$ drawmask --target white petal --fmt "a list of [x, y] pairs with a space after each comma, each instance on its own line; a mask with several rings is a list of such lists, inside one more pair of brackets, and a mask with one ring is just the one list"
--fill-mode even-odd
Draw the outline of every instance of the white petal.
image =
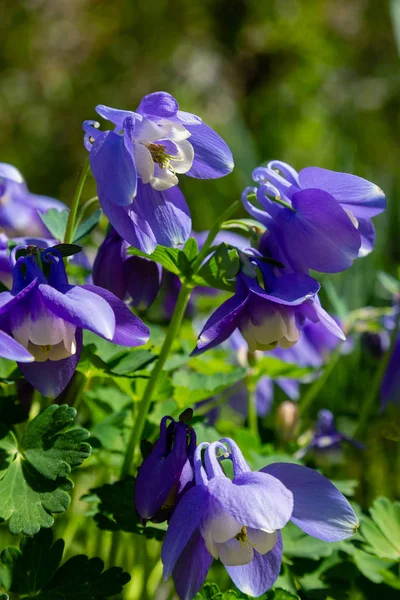
[[177, 145], [179, 152], [174, 158], [169, 161], [171, 165], [177, 173], [185, 173], [190, 170], [192, 166], [194, 157], [194, 150], [192, 145], [186, 140], [182, 140]]
[[240, 542], [235, 537], [223, 544], [218, 544], [219, 557], [225, 566], [233, 566], [244, 565], [250, 563], [254, 556], [253, 548], [246, 542]]
[[153, 121], [146, 118], [144, 118], [140, 123], [136, 123], [134, 134], [135, 141], [140, 142], [154, 142], [164, 137], [169, 130], [170, 129], [159, 125]]
[[62, 360], [63, 359], [68, 358], [72, 355], [76, 353], [76, 344], [75, 346], [74, 344], [72, 348], [73, 352], [68, 351], [65, 347], [63, 342], [60, 342], [60, 343], [53, 346], [52, 347], [48, 354], [48, 359], [54, 361]]
[[157, 165], [155, 165], [155, 175], [150, 179], [150, 183], [153, 188], [158, 191], [163, 191], [172, 188], [180, 182], [174, 173], [168, 169], [162, 169]]
[[265, 554], [274, 548], [278, 538], [278, 534], [276, 531], [272, 533], [267, 533], [260, 530], [255, 529], [251, 528], [247, 528], [247, 535], [249, 543], [255, 550], [261, 554]]
[[45, 345], [53, 345], [57, 344], [63, 340], [64, 330], [64, 324], [63, 320], [55, 315], [41, 302], [35, 299], [35, 303], [32, 303], [31, 308], [31, 314], [29, 332], [29, 338], [32, 343], [40, 346]]
[[[171, 140], [176, 141], [180, 141], [185, 140], [190, 137], [191, 133], [180, 123], [171, 121], [166, 119], [162, 119], [158, 122], [162, 127], [165, 133], [163, 133], [162, 138]], [[157, 139], [161, 139], [161, 137]]]
[[146, 184], [150, 182], [154, 174], [154, 163], [150, 152], [146, 146], [140, 143], [136, 144], [133, 144], [133, 153], [135, 161], [137, 172], [143, 183]]
[[63, 343], [66, 350], [67, 350], [70, 356], [76, 353], [76, 343], [75, 338], [76, 326], [68, 322], [64, 321], [64, 328]]
[[16, 326], [12, 326], [11, 329], [12, 334], [16, 341], [26, 348], [28, 348], [29, 341], [29, 337], [30, 317], [28, 312], [24, 319]]
[[242, 525], [235, 520], [231, 515], [225, 513], [218, 518], [213, 519], [209, 522], [209, 526], [211, 530], [211, 534], [214, 541], [218, 543], [223, 543], [236, 536], [242, 529]]

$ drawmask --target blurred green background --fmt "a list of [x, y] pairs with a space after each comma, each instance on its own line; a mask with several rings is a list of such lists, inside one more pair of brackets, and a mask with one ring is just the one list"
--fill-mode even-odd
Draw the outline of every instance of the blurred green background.
[[[355, 173], [379, 184], [388, 195], [388, 210], [374, 220], [377, 228], [376, 250], [368, 257], [356, 262], [352, 269], [331, 278], [339, 298], [350, 310], [370, 304], [388, 305], [390, 300], [380, 288], [375, 274], [379, 269], [395, 274], [400, 258], [400, 166], [400, 0], [283, 0], [131, 0], [0, 0], [0, 133], [1, 161], [12, 163], [23, 172], [32, 191], [51, 195], [69, 203], [77, 173], [87, 151], [83, 148], [81, 122], [96, 117], [95, 106], [100, 103], [119, 108], [135, 109], [144, 94], [163, 89], [176, 96], [182, 109], [199, 114], [226, 139], [234, 153], [237, 168], [229, 177], [216, 181], [202, 181], [181, 177], [181, 184], [192, 211], [195, 230], [207, 229], [226, 206], [240, 197], [241, 190], [251, 183], [251, 169], [272, 157], [289, 162], [297, 169], [312, 165]], [[355, 418], [376, 367], [359, 350], [342, 359], [318, 404], [349, 413]], [[366, 502], [378, 492], [393, 495], [395, 488], [392, 475], [396, 470], [396, 442], [378, 435], [376, 444], [371, 446], [365, 460], [372, 472]], [[325, 299], [328, 309], [337, 310], [331, 296]]]

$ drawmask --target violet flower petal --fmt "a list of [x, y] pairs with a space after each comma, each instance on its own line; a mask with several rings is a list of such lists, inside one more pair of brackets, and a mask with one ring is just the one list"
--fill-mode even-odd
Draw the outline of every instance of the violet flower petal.
[[307, 467], [288, 463], [275, 463], [264, 467], [261, 471], [279, 479], [293, 494], [294, 502], [292, 521], [299, 527], [308, 534], [319, 539], [330, 542], [343, 540], [353, 535], [358, 527], [358, 520], [350, 504], [337, 488], [326, 478], [316, 471]]

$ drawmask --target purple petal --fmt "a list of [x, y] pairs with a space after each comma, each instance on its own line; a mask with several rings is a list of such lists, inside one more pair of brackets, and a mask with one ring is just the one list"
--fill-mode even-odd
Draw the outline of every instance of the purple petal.
[[304, 301], [313, 297], [317, 294], [320, 288], [320, 284], [312, 277], [304, 273], [294, 273], [276, 277], [273, 281], [270, 286], [266, 286], [267, 294], [256, 281], [246, 277], [250, 289], [255, 293], [261, 297], [278, 303], [292, 306], [302, 304]]
[[300, 387], [299, 382], [293, 379], [283, 378], [278, 378], [276, 381], [277, 384], [291, 400], [298, 400], [300, 396]]
[[143, 184], [140, 179], [138, 182], [137, 195], [135, 199], [135, 208], [138, 215], [146, 222], [153, 233], [158, 244], [169, 247], [174, 247], [185, 243], [190, 236], [192, 226], [189, 208], [183, 195], [177, 186], [161, 192], [156, 190], [149, 184]]
[[119, 206], [127, 206], [131, 204], [136, 193], [137, 175], [133, 155], [127, 151], [123, 137], [111, 131], [108, 131], [101, 134], [92, 146], [90, 153], [90, 163], [93, 174], [96, 180], [99, 199], [102, 208], [104, 201], [111, 202]]
[[140, 346], [146, 344], [149, 339], [150, 333], [148, 327], [144, 324], [142, 320], [132, 313], [130, 309], [118, 298], [113, 294], [107, 290], [93, 285], [83, 285], [83, 289], [103, 299], [112, 310], [114, 314], [115, 326], [115, 331], [111, 341], [116, 344], [132, 347]]
[[0, 163], [0, 177], [13, 181], [19, 184], [24, 183], [24, 179], [22, 175], [19, 170], [15, 167], [9, 164], [5, 163]]
[[[51, 209], [55, 209], [60, 212], [68, 208], [65, 204], [60, 201], [53, 198], [41, 195], [29, 193], [23, 198], [26, 203], [32, 210], [39, 211], [42, 213], [46, 212]], [[47, 228], [43, 225], [44, 230], [47, 232]]]
[[208, 320], [202, 330], [199, 336], [196, 347], [192, 354], [195, 355], [201, 352], [214, 347], [226, 340], [233, 332], [237, 326], [237, 318], [245, 307], [248, 301], [248, 297], [239, 296], [235, 294], [218, 307]]
[[[60, 291], [46, 284], [39, 284], [39, 290], [46, 306], [56, 315], [80, 328], [87, 329], [109, 340], [113, 340], [115, 329], [115, 318], [113, 310], [109, 303], [98, 294], [89, 289], [86, 289], [82, 286], [66, 286], [64, 291]], [[88, 286], [89, 288], [102, 289], [95, 286]], [[105, 292], [112, 296], [111, 292]]]
[[76, 345], [76, 353], [70, 357], [56, 361], [48, 360], [44, 362], [33, 362], [29, 364], [19, 362], [18, 365], [22, 373], [30, 384], [42, 394], [46, 397], [54, 398], [60, 395], [71, 379], [75, 371], [80, 358], [82, 346], [82, 331], [78, 328], [75, 335]]
[[103, 241], [99, 248], [93, 265], [92, 278], [94, 284], [110, 291], [123, 301], [126, 295], [126, 288], [124, 272], [124, 261], [126, 244], [122, 238], [113, 230]]
[[95, 110], [100, 116], [116, 125], [122, 129], [125, 119], [129, 117], [135, 119], [135, 117], [141, 118], [135, 112], [111, 108], [104, 105], [98, 105]]
[[318, 188], [331, 194], [343, 206], [351, 210], [357, 218], [362, 217], [370, 218], [382, 212], [386, 207], [386, 201], [384, 192], [375, 184], [363, 178], [350, 174], [332, 171], [316, 167], [309, 167], [302, 170], [299, 174], [299, 180], [302, 188]]
[[329, 480], [316, 471], [299, 465], [286, 463], [274, 463], [262, 469], [262, 472], [267, 473], [279, 479], [293, 493], [294, 503], [292, 521], [306, 533], [322, 540], [331, 542], [345, 539], [353, 535], [358, 527], [358, 520], [352, 508], [346, 499]]
[[368, 255], [373, 249], [375, 244], [376, 234], [375, 227], [370, 219], [362, 218], [358, 218], [358, 231], [360, 235], [361, 239], [361, 246], [359, 252], [359, 257], [363, 257]]
[[18, 293], [14, 294], [10, 292], [4, 292], [0, 293], [0, 317], [6, 313], [11, 309], [15, 308], [16, 305], [25, 298], [27, 298], [37, 286], [37, 279], [35, 279], [32, 281]]
[[151, 306], [155, 300], [160, 290], [162, 271], [162, 267], [156, 263], [148, 259], [137, 256], [130, 256], [124, 261], [123, 268], [124, 278], [127, 290], [132, 299], [132, 304], [136, 309], [141, 311], [145, 310]]
[[169, 577], [179, 557], [185, 548], [194, 532], [198, 527], [205, 511], [208, 507], [209, 497], [208, 491], [206, 487], [201, 485], [197, 485], [186, 493], [178, 504], [171, 518], [161, 552], [161, 556], [164, 567], [163, 576], [165, 580]]
[[131, 245], [146, 253], [151, 254], [154, 250], [157, 244], [154, 234], [146, 221], [135, 212], [135, 202], [128, 207], [124, 206], [119, 206], [107, 198], [103, 197], [101, 205], [105, 215], [113, 227], [123, 239]]
[[278, 240], [291, 266], [296, 270], [305, 271], [312, 269], [322, 272], [338, 272], [349, 268], [358, 254], [361, 242], [360, 235], [348, 216], [343, 209], [331, 195], [323, 191], [315, 189], [307, 189], [294, 194], [292, 200], [295, 213], [289, 209], [282, 209], [277, 217], [275, 229]]
[[17, 361], [23, 363], [33, 362], [34, 358], [27, 349], [20, 344], [12, 337], [0, 330], [0, 357], [8, 359]]
[[203, 584], [213, 561], [213, 557], [209, 553], [206, 548], [204, 540], [199, 530], [196, 530], [178, 559], [173, 570], [173, 577], [175, 588], [180, 600], [192, 600]]
[[384, 376], [382, 381], [381, 390], [381, 409], [384, 410], [389, 402], [392, 402], [398, 404], [400, 403], [400, 335], [397, 339]]
[[212, 179], [221, 177], [230, 173], [234, 167], [234, 162], [232, 154], [228, 146], [218, 134], [209, 127], [203, 123], [199, 124], [191, 124], [183, 122], [184, 127], [192, 134], [188, 140], [192, 145], [194, 149], [194, 159], [192, 168], [185, 174], [191, 177], [203, 179]]
[[233, 482], [226, 477], [215, 477], [210, 480], [208, 489], [213, 501], [209, 514], [210, 520], [225, 512], [235, 518], [237, 522], [252, 528], [272, 532], [285, 526], [291, 517], [293, 506], [293, 498], [291, 493], [276, 477], [267, 477], [262, 473], [247, 472], [235, 477]]
[[157, 441], [150, 454], [144, 461], [139, 470], [136, 481], [135, 488], [135, 505], [138, 513], [142, 519], [151, 519], [161, 508], [167, 500], [170, 493], [178, 485], [182, 471], [187, 461], [187, 426], [182, 423], [176, 423], [176, 427], [173, 430], [175, 435], [173, 448], [169, 454], [166, 448], [166, 431], [162, 432], [163, 437]]
[[273, 549], [267, 553], [263, 555], [254, 550], [254, 558], [249, 564], [240, 566], [225, 567], [232, 580], [240, 591], [252, 597], [258, 597], [273, 586], [279, 574], [281, 566], [283, 546], [281, 533], [278, 531], [278, 539]]
[[170, 118], [175, 116], [178, 110], [178, 103], [173, 96], [166, 92], [155, 92], [144, 96], [136, 112], [145, 115], [151, 115], [164, 118]]
[[256, 409], [257, 413], [260, 417], [264, 417], [269, 414], [271, 409], [274, 397], [273, 383], [272, 379], [267, 376], [262, 376], [258, 381], [256, 387], [255, 393]]

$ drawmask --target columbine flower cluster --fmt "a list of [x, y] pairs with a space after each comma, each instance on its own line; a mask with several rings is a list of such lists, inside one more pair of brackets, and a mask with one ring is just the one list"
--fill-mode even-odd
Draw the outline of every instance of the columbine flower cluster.
[[[301, 329], [309, 322], [319, 323], [335, 336], [343, 340], [345, 336], [337, 323], [322, 307], [318, 297], [319, 283], [308, 274], [311, 269], [327, 273], [338, 272], [348, 268], [357, 257], [367, 255], [373, 248], [375, 233], [371, 218], [385, 209], [385, 195], [378, 186], [359, 177], [312, 167], [297, 173], [291, 166], [279, 161], [272, 161], [265, 167], [260, 167], [253, 172], [253, 178], [260, 186], [246, 188], [241, 196], [247, 212], [267, 228], [257, 248], [242, 254], [242, 266], [236, 278], [236, 293], [215, 311], [201, 331], [194, 354], [198, 354], [223, 342], [238, 329], [247, 342], [250, 351], [292, 347], [300, 338]], [[253, 199], [258, 202], [258, 207], [252, 203]]]
[[[290, 520], [310, 535], [329, 542], [343, 540], [354, 534], [358, 527], [357, 517], [348, 502], [329, 480], [314, 470], [294, 464], [284, 463], [270, 464], [256, 473], [251, 470], [237, 444], [231, 439], [222, 439], [217, 442], [199, 444], [194, 451], [195, 439], [193, 430], [182, 422], [177, 423], [170, 417], [165, 417], [161, 423], [159, 439], [139, 470], [135, 491], [135, 504], [141, 518], [170, 519], [162, 551], [165, 580], [172, 574], [180, 600], [192, 600], [202, 585], [214, 559], [221, 561], [235, 584], [242, 592], [254, 597], [261, 595], [274, 584], [280, 572], [283, 548], [281, 531]], [[233, 468], [233, 480], [227, 476], [224, 469], [224, 461], [231, 461]], [[166, 428], [167, 419], [171, 421]]]

